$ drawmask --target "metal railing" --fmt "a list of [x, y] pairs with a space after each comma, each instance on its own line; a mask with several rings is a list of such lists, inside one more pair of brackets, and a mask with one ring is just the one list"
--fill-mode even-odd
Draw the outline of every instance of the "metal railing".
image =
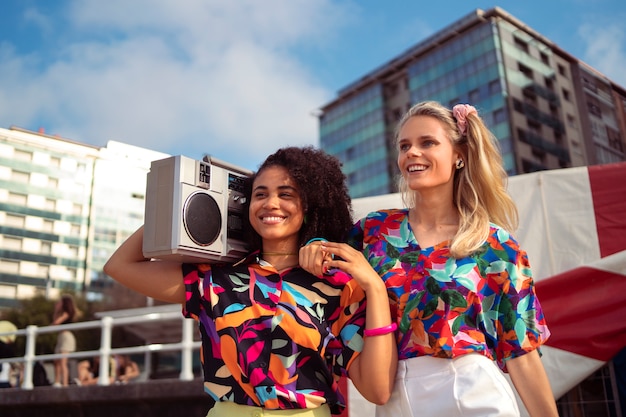
[[[181, 370], [179, 376], [180, 380], [194, 380], [193, 367], [193, 351], [200, 348], [202, 342], [194, 340], [195, 321], [183, 317], [180, 311], [177, 312], [151, 312], [133, 316], [116, 318], [109, 316], [104, 316], [98, 320], [60, 325], [42, 326], [30, 325], [25, 328], [10, 332], [1, 332], [0, 336], [26, 336], [25, 353], [23, 357], [4, 358], [0, 359], [0, 363], [23, 363], [24, 367], [21, 388], [28, 390], [33, 390], [33, 372], [34, 364], [38, 361], [44, 362], [62, 358], [77, 359], [100, 356], [100, 370], [98, 378], [98, 385], [109, 386], [109, 358], [115, 354], [124, 355], [144, 353], [147, 357], [153, 352], [181, 351]], [[181, 341], [176, 343], [154, 344], [117, 348], [111, 347], [112, 333], [114, 326], [118, 326], [144, 323], [158, 320], [180, 320], [182, 328]], [[70, 353], [62, 353], [35, 355], [36, 340], [38, 335], [66, 330], [70, 331], [94, 328], [101, 328], [101, 340], [99, 350], [81, 351]], [[143, 372], [149, 372], [150, 361], [146, 360], [145, 366], [149, 368]]]

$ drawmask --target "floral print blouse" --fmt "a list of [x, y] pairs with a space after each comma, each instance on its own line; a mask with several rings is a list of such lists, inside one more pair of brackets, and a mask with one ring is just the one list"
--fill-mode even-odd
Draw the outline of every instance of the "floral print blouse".
[[347, 373], [350, 365], [362, 349], [365, 320], [365, 294], [350, 276], [339, 271], [319, 279], [298, 267], [278, 273], [274, 267], [253, 254], [247, 259], [234, 265], [183, 264], [186, 299], [183, 314], [198, 321], [202, 339], [201, 359], [203, 366], [205, 391], [216, 401], [227, 401], [270, 409], [298, 409], [315, 408], [327, 402], [333, 413], [338, 415], [345, 407], [345, 401], [339, 390], [339, 378]]
[[391, 209], [371, 213], [355, 224], [350, 237], [350, 244], [361, 251], [385, 282], [391, 302], [392, 316], [396, 318], [399, 328], [397, 339], [400, 359], [429, 355], [444, 358], [453, 358], [469, 353], [479, 353], [497, 361], [500, 368], [506, 372], [506, 361], [538, 348], [550, 336], [540, 304], [536, 296], [527, 254], [519, 246], [516, 240], [503, 229], [492, 224], [488, 239], [477, 253], [462, 259], [451, 258], [447, 241], [432, 247], [422, 248], [416, 240], [408, 220], [408, 209]]

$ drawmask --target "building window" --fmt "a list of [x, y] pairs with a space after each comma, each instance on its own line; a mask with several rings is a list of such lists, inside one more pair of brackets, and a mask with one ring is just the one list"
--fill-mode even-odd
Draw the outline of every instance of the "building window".
[[27, 172], [13, 170], [11, 174], [11, 180], [17, 183], [28, 184], [30, 181], [30, 174]]
[[392, 110], [392, 123], [395, 124], [398, 122], [399, 122], [403, 115], [402, 109], [400, 108], [396, 108]]
[[80, 235], [81, 227], [79, 224], [72, 224], [70, 234], [73, 236], [78, 236]]
[[545, 163], [546, 156], [546, 152], [540, 149], [536, 148], [533, 147], [531, 151], [536, 160], [540, 163], [543, 164]]
[[77, 170], [77, 174], [82, 175], [83, 175], [86, 173], [87, 167], [84, 163], [78, 163], [76, 170]]
[[27, 200], [27, 195], [18, 193], [10, 192], [9, 191], [8, 200], [9, 204], [13, 204], [21, 206], [26, 206]]
[[566, 72], [566, 70], [564, 66], [560, 64], [557, 65], [559, 74], [565, 77], [567, 77]]
[[3, 259], [1, 260], [0, 261], [0, 272], [10, 274], [18, 274], [19, 272], [19, 263], [20, 262]]
[[52, 220], [50, 220], [44, 219], [43, 222], [42, 227], [42, 231], [51, 233], [52, 231], [53, 233], [53, 226], [54, 224]]
[[68, 251], [67, 252], [70, 258], [74, 259], [78, 257], [78, 253], [79, 251], [78, 247], [73, 245], [69, 245], [68, 247]]
[[490, 81], [488, 86], [490, 95], [496, 95], [500, 93], [501, 92], [501, 88], [500, 81], [498, 80], [494, 80]]
[[385, 97], [389, 98], [393, 97], [397, 95], [399, 90], [399, 87], [397, 83], [388, 84], [385, 90]]
[[14, 149], [14, 157], [16, 160], [25, 161], [31, 161], [32, 159], [32, 152], [30, 152], [18, 149]]
[[543, 52], [540, 52], [540, 56], [541, 60], [544, 64], [549, 65], [549, 59], [548, 55]]
[[23, 229], [25, 225], [25, 217], [23, 216], [11, 214], [6, 214], [5, 220], [5, 224], [10, 227], [21, 228]]
[[38, 264], [37, 271], [37, 276], [40, 277], [47, 278], [49, 275], [49, 265], [43, 264]]
[[40, 253], [43, 255], [50, 255], [52, 247], [51, 242], [43, 241], [42, 240], [40, 247]]
[[50, 199], [46, 199], [45, 204], [45, 209], [49, 211], [55, 211], [56, 207], [56, 200]]
[[616, 131], [607, 126], [606, 128], [609, 147], [615, 149], [620, 152], [623, 152], [624, 148], [619, 131]]
[[352, 172], [354, 173], [350, 173], [347, 175], [347, 179], [348, 185], [354, 185], [356, 182], [356, 173]]
[[21, 251], [22, 249], [22, 239], [18, 238], [5, 236], [2, 241], [2, 245], [5, 249], [15, 251]]
[[474, 89], [469, 92], [469, 101], [474, 104], [480, 100], [480, 93], [478, 89]]
[[541, 124], [535, 121], [531, 120], [527, 120], [528, 127], [529, 131], [533, 132], [535, 134], [540, 136], [542, 134], [541, 125]]
[[588, 110], [590, 113], [597, 117], [601, 118], [602, 116], [601, 110], [600, 106], [594, 103], [590, 102], [587, 103]]
[[528, 54], [529, 52], [528, 44], [524, 41], [514, 36], [514, 45], [519, 49]]
[[567, 117], [567, 122], [570, 127], [574, 128], [578, 127], [576, 125], [576, 118], [573, 116], [568, 114]]
[[594, 92], [595, 93], [597, 93], [597, 87], [593, 81], [588, 79], [588, 78], [583, 76], [582, 78], [583, 86], [588, 89]]
[[533, 106], [537, 106], [537, 96], [534, 90], [528, 89], [524, 89], [523, 94], [524, 98], [524, 102], [532, 104]]
[[82, 213], [83, 206], [75, 203], [72, 207], [72, 214], [77, 215], [81, 215]]
[[506, 111], [505, 113], [504, 109], [501, 108], [494, 111], [494, 124], [496, 124], [506, 122]]
[[528, 78], [532, 80], [534, 79], [533, 75], [533, 71], [528, 67], [520, 63], [518, 63], [518, 67], [519, 71], [525, 75]]
[[560, 145], [564, 144], [563, 143], [563, 136], [561, 132], [555, 130], [554, 133], [555, 142]]
[[556, 105], [552, 104], [551, 103], [549, 107], [551, 116], [555, 118], [559, 118], [559, 115], [558, 108]]
[[563, 98], [567, 101], [571, 101], [571, 96], [570, 92], [566, 89], [563, 88], [562, 90]]
[[68, 276], [69, 280], [74, 281], [76, 280], [77, 276], [77, 270], [74, 268], [68, 268], [67, 271]]

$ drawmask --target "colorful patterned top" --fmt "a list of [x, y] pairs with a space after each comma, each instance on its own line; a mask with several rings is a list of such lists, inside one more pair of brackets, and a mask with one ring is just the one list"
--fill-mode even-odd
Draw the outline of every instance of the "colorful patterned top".
[[538, 348], [550, 336], [539, 301], [536, 296], [527, 254], [519, 246], [515, 239], [501, 228], [492, 224], [488, 239], [477, 253], [469, 257], [458, 259], [450, 257], [448, 242], [443, 242], [433, 247], [421, 248], [417, 242], [408, 220], [408, 209], [392, 209], [370, 213], [356, 224], [351, 233], [350, 244], [361, 250], [387, 286], [392, 309], [392, 317], [396, 317], [399, 328], [397, 339], [400, 359], [429, 355], [434, 357], [453, 358], [469, 353], [477, 352], [497, 361], [500, 368], [506, 372], [505, 361]]
[[365, 294], [350, 276], [339, 271], [323, 278], [318, 278], [297, 267], [278, 273], [274, 267], [253, 254], [244, 261], [231, 266], [184, 264], [183, 269], [187, 300], [183, 310], [184, 315], [198, 320], [202, 338], [201, 358], [203, 365], [205, 391], [217, 401], [227, 401], [270, 409], [297, 409], [314, 408], [328, 402], [332, 413], [339, 414], [346, 406], [338, 384], [340, 376], [346, 375], [350, 365], [362, 349], [365, 320]]

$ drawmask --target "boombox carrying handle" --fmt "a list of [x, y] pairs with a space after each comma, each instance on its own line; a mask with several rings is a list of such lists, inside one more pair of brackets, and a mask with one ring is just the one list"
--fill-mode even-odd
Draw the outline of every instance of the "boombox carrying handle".
[[251, 176], [254, 172], [241, 167], [221, 160], [211, 156], [209, 154], [205, 154], [203, 158], [204, 162], [236, 172], [246, 176]]

